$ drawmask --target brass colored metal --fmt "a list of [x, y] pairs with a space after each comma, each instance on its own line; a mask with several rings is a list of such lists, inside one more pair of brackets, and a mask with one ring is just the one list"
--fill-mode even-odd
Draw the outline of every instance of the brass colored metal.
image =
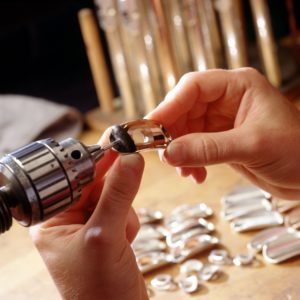
[[281, 78], [280, 69], [277, 56], [275, 42], [272, 30], [270, 17], [268, 8], [267, 4], [265, 0], [251, 0], [250, 2], [253, 15], [256, 32], [259, 43], [259, 47], [261, 54], [266, 75], [271, 83], [276, 87], [280, 86], [281, 82]]
[[110, 142], [119, 141], [113, 148], [117, 151], [123, 153], [132, 153], [147, 149], [159, 149], [166, 148], [169, 143], [171, 142], [171, 138], [167, 132], [161, 124], [152, 120], [137, 120], [119, 125], [113, 126], [110, 136]]
[[120, 90], [121, 98], [124, 102], [124, 108], [125, 114], [127, 118], [137, 118], [137, 113], [134, 101], [133, 87], [130, 80], [129, 73], [128, 63], [125, 56], [123, 49], [124, 48], [123, 43], [121, 39], [121, 35], [115, 2], [114, 0], [95, 0], [95, 3], [98, 7], [97, 13], [99, 14], [99, 18], [101, 26], [105, 32], [109, 48], [112, 63], [117, 82]]
[[166, 10], [164, 4], [162, 0], [146, 0], [148, 15], [153, 34], [154, 39], [157, 46], [157, 51], [159, 64], [161, 71], [162, 78], [165, 94], [169, 91], [174, 87], [177, 82], [178, 78], [178, 74], [176, 68], [174, 53], [172, 48], [170, 35], [169, 30], [167, 25], [167, 21], [165, 12]]
[[151, 71], [149, 66], [145, 44], [144, 37], [143, 28], [145, 24], [145, 17], [142, 13], [142, 9], [140, 1], [136, 0], [118, 0], [118, 11], [119, 11], [123, 35], [122, 36], [126, 41], [125, 49], [130, 66], [130, 74], [134, 75], [134, 83], [135, 89], [138, 93], [136, 96], [136, 105], [141, 116], [149, 112], [155, 108], [157, 104], [157, 96], [155, 92], [155, 87], [152, 81]]
[[165, 4], [167, 8], [166, 13], [167, 19], [170, 32], [171, 41], [173, 49], [177, 49], [174, 52], [176, 67], [178, 71], [179, 77], [186, 73], [192, 71], [192, 59], [189, 46], [186, 29], [185, 23], [183, 18], [182, 9], [182, 0], [165, 0]]
[[248, 65], [248, 61], [246, 49], [246, 45], [245, 36], [243, 28], [243, 17], [241, 7], [241, 0], [217, 0], [216, 3], [216, 8], [219, 13], [225, 48], [227, 60], [228, 67], [232, 69], [237, 68], [243, 67]]
[[208, 69], [208, 63], [206, 55], [205, 50], [204, 38], [197, 9], [196, 0], [183, 0], [183, 13], [186, 26], [188, 39], [193, 63], [193, 70], [198, 71], [203, 71]]

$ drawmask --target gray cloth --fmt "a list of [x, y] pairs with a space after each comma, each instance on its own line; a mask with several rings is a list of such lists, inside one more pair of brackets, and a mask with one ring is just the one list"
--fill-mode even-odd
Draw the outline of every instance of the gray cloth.
[[0, 95], [0, 155], [10, 152], [20, 147], [25, 145], [34, 140], [51, 137], [59, 141], [68, 137], [76, 137], [82, 129], [83, 119], [79, 111], [71, 107], [50, 102], [43, 99], [20, 95]]

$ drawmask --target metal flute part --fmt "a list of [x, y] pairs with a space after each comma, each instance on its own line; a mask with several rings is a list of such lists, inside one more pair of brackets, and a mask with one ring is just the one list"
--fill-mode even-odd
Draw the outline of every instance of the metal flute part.
[[243, 17], [241, 8], [242, 4], [241, 0], [217, 0], [215, 5], [220, 16], [220, 21], [224, 39], [224, 44], [226, 52], [228, 67], [232, 69], [237, 68], [243, 67], [248, 65], [248, 61], [246, 49], [246, 44], [243, 25]]
[[251, 0], [250, 3], [253, 15], [254, 21], [257, 37], [265, 71], [268, 78], [273, 85], [277, 87], [280, 86], [281, 82], [280, 68], [279, 65], [277, 51], [273, 34], [272, 30], [270, 17], [268, 8], [267, 4], [265, 0]]
[[200, 24], [200, 20], [197, 9], [196, 0], [183, 0], [183, 14], [186, 26], [188, 39], [192, 58], [193, 66], [193, 70], [198, 71], [203, 71], [208, 69], [208, 63], [205, 51], [204, 38], [202, 28]]
[[34, 142], [0, 158], [0, 233], [8, 231], [12, 224], [12, 218], [15, 218], [18, 222], [24, 226], [30, 226], [50, 218], [68, 207], [80, 198], [82, 188], [93, 179], [96, 162], [102, 158], [106, 150], [114, 146], [117, 142], [110, 144], [103, 148], [98, 145], [86, 146], [80, 142], [72, 138], [68, 138], [59, 143], [52, 139], [47, 139]]
[[123, 50], [124, 49], [123, 40], [121, 39], [121, 35], [118, 16], [116, 6], [115, 0], [94, 0], [97, 8], [97, 12], [99, 19], [100, 25], [105, 32], [106, 38], [108, 43], [109, 51], [116, 80], [119, 87], [120, 91], [121, 98], [123, 102], [123, 106], [126, 117], [130, 119], [137, 117], [137, 112], [134, 99], [134, 90], [130, 78], [128, 62], [125, 54]]
[[155, 87], [153, 83], [153, 79], [148, 61], [143, 32], [145, 25], [145, 20], [146, 18], [143, 14], [141, 3], [137, 0], [118, 0], [117, 2], [120, 15], [121, 25], [123, 34], [122, 37], [127, 39], [126, 47], [130, 47], [126, 50], [129, 56], [128, 58], [131, 63], [131, 74], [135, 74], [136, 80], [135, 85], [141, 96], [136, 98], [136, 105], [139, 111], [139, 115], [143, 115], [150, 112], [156, 107], [158, 98], [155, 92]]

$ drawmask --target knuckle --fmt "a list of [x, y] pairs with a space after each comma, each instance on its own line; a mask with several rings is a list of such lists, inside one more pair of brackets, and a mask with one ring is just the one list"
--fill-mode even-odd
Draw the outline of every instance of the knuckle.
[[109, 231], [104, 228], [100, 227], [89, 227], [84, 233], [84, 246], [88, 249], [97, 249], [101, 246], [107, 245], [111, 245], [113, 242], [113, 238]]
[[197, 157], [201, 158], [202, 156], [202, 160], [201, 163], [203, 163], [205, 165], [211, 164], [217, 161], [220, 155], [219, 152], [219, 148], [215, 140], [211, 137], [207, 137], [205, 138], [200, 140], [201, 146], [199, 147], [197, 147]]

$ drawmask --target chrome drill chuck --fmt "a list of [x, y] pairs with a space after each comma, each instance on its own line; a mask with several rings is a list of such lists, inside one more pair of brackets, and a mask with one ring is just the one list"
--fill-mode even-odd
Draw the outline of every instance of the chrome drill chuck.
[[96, 162], [103, 156], [104, 152], [102, 148], [98, 145], [86, 146], [74, 139], [70, 138], [58, 143], [52, 139], [47, 139], [34, 142], [11, 153], [6, 155], [0, 159], [0, 233], [7, 231], [11, 227], [13, 217], [24, 226], [30, 226], [48, 219], [68, 207], [80, 198], [82, 187], [92, 180], [94, 175]]

